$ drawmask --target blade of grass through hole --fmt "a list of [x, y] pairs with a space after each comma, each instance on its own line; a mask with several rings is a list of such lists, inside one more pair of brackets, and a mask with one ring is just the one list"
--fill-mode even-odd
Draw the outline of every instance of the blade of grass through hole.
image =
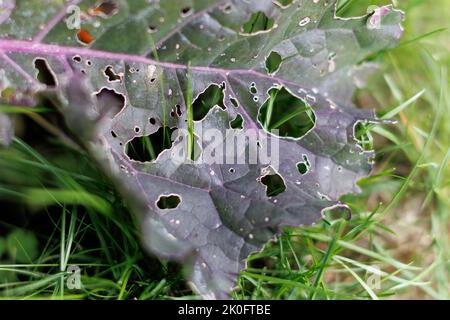
[[[165, 72], [161, 72], [161, 76], [159, 78], [159, 82], [161, 94], [162, 103], [163, 125], [163, 143], [162, 141], [163, 150], [166, 146], [166, 138], [170, 139], [170, 137], [168, 137], [167, 126], [166, 128], [167, 118], [166, 113], [167, 103], [165, 95], [164, 73]], [[160, 62], [159, 55], [154, 41], [152, 36], [150, 34], [150, 38], [153, 54], [157, 62]], [[150, 151], [155, 149], [151, 145], [151, 141], [147, 141], [151, 147]], [[154, 151], [153, 151], [153, 155], [155, 154]]]
[[267, 113], [265, 121], [265, 127], [268, 128], [269, 128], [273, 111], [274, 105], [274, 103], [278, 94], [280, 90], [276, 90], [275, 93], [270, 93], [270, 98]]
[[[150, 139], [149, 137], [142, 137], [141, 141], [143, 145], [143, 146], [142, 150], [146, 151], [149, 153], [150, 157], [150, 159], [155, 160], [156, 158], [156, 154]], [[129, 152], [130, 147], [131, 149], [135, 154], [139, 154], [134, 145], [132, 144], [127, 144], [126, 149], [126, 153], [130, 153]]]
[[189, 61], [187, 68], [187, 74], [186, 72], [187, 81], [186, 102], [188, 122], [188, 139], [187, 150], [189, 159], [194, 160], [194, 120], [192, 100], [191, 80], [190, 71], [190, 63]]
[[250, 34], [254, 32], [255, 32], [257, 23], [258, 23], [260, 18], [264, 19], [264, 24], [263, 29], [265, 29], [265, 30], [269, 29], [269, 21], [271, 21], [267, 18], [266, 18], [264, 14], [260, 12], [258, 12], [254, 18], [254, 20], [249, 30], [246, 31]]
[[280, 128], [283, 125], [292, 119], [301, 114], [305, 112], [308, 116], [312, 123], [313, 122], [314, 122], [313, 118], [311, 116], [310, 112], [307, 111], [309, 111], [309, 107], [307, 106], [304, 108], [302, 108], [292, 113], [285, 116], [274, 124], [271, 128], [274, 129]]

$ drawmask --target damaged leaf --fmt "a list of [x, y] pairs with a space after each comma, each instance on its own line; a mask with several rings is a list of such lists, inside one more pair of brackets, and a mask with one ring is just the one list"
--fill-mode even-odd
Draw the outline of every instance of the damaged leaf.
[[[370, 172], [373, 152], [362, 150], [354, 136], [354, 124], [375, 120], [374, 112], [353, 108], [352, 97], [356, 86], [361, 86], [374, 65], [367, 63], [355, 65], [374, 53], [395, 46], [402, 33], [403, 13], [385, 6], [377, 28], [369, 27], [371, 15], [350, 19], [336, 18], [336, 1], [209, 0], [151, 1], [144, 0], [88, 1], [50, 2], [43, 8], [40, 0], [2, 1], [0, 12], [0, 83], [13, 83], [25, 92], [50, 92], [58, 97], [60, 109], [72, 131], [112, 180], [141, 222], [143, 245], [155, 255], [184, 262], [188, 268], [190, 287], [205, 298], [227, 298], [250, 254], [258, 251], [285, 226], [309, 225], [321, 219], [323, 210], [342, 205], [338, 200], [342, 195], [359, 191], [356, 182]], [[269, 150], [279, 155], [276, 162], [239, 160], [253, 150]], [[78, 30], [67, 25], [66, 9], [73, 4], [79, 5], [82, 20]], [[197, 156], [181, 162], [177, 156], [189, 141]], [[226, 149], [226, 137], [245, 142]], [[207, 155], [214, 159], [229, 157], [225, 163], [203, 161]], [[216, 132], [216, 139], [206, 136], [204, 132]], [[39, 11], [40, 15], [27, 16], [28, 11]]]

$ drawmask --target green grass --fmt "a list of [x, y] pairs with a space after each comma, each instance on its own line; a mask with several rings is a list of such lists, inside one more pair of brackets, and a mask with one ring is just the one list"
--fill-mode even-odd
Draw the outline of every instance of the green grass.
[[[446, 118], [450, 111], [448, 67], [450, 63], [450, 35], [447, 29], [450, 19], [447, 1], [404, 0], [397, 3], [407, 12], [406, 31], [400, 47], [370, 58], [381, 64], [381, 71], [369, 81], [366, 89], [358, 91], [354, 101], [361, 107], [376, 109], [381, 118], [395, 120], [397, 124], [368, 125], [361, 128], [362, 144], [377, 148], [376, 167], [372, 176], [359, 182], [362, 194], [343, 197], [352, 210], [352, 220], [346, 220], [330, 211], [324, 220], [311, 227], [289, 228], [261, 252], [253, 255], [241, 275], [233, 297], [237, 299], [389, 299], [410, 298], [449, 299], [450, 271], [450, 165], [450, 126]], [[51, 114], [44, 108], [37, 109], [39, 118], [20, 108], [10, 108], [7, 112], [18, 113], [18, 122], [34, 129], [33, 134], [15, 140], [10, 149], [0, 151], [0, 299], [197, 299], [185, 284], [185, 275], [177, 264], [159, 260], [144, 253], [139, 244], [139, 233], [135, 221], [115, 191], [83, 152], [66, 146], [68, 139], [41, 119]], [[341, 1], [340, 15], [362, 14], [369, 4], [379, 4], [383, 1]], [[69, 264], [81, 267], [82, 290], [68, 290], [65, 284]], [[379, 286], [370, 286], [379, 280]]]

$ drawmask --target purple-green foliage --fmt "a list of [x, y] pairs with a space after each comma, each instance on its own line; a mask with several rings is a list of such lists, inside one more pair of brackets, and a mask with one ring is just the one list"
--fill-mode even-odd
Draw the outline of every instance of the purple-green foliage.
[[[342, 195], [358, 191], [356, 181], [370, 173], [372, 153], [360, 149], [354, 136], [355, 123], [377, 119], [373, 112], [354, 109], [352, 98], [355, 88], [362, 84], [375, 65], [362, 62], [372, 54], [394, 46], [402, 34], [402, 13], [389, 7], [383, 8], [379, 27], [368, 28], [372, 15], [344, 20], [335, 16], [335, 1], [284, 1], [285, 5], [270, 0], [126, 1], [72, 1], [63, 7], [57, 2], [3, 0], [0, 14], [0, 87], [4, 104], [32, 105], [38, 93], [56, 99], [69, 128], [111, 179], [138, 217], [142, 227], [142, 243], [155, 255], [184, 262], [188, 268], [191, 287], [206, 298], [226, 298], [250, 254], [259, 250], [285, 226], [309, 225], [319, 220], [324, 210], [343, 205], [338, 201]], [[243, 118], [243, 129], [264, 133], [260, 119], [261, 108], [268, 103], [270, 90], [283, 88], [293, 97], [311, 108], [314, 114], [314, 127], [298, 138], [270, 136], [280, 145], [280, 166], [277, 173], [283, 180], [285, 191], [269, 197], [261, 180], [266, 164], [220, 164], [178, 163], [172, 160], [172, 150], [184, 141], [177, 140], [155, 160], [144, 162], [132, 161], [124, 149], [134, 138], [152, 135], [162, 128], [189, 129], [188, 109], [190, 97], [195, 101], [212, 83], [223, 88], [223, 108], [211, 108], [204, 119], [194, 123], [194, 127], [211, 128], [224, 132], [238, 115]], [[77, 35], [78, 31], [70, 28], [64, 19], [76, 13], [78, 7], [82, 11], [81, 28], [93, 38], [92, 44]], [[0, 144], [11, 141], [8, 117], [0, 114]], [[175, 197], [179, 201], [170, 209], [161, 209], [157, 202], [164, 198]], [[298, 167], [307, 158], [308, 172], [300, 172]]]

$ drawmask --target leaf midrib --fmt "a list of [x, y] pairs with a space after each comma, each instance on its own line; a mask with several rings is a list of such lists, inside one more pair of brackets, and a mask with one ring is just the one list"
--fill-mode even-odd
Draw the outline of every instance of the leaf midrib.
[[[178, 64], [167, 62], [161, 62], [142, 56], [123, 53], [117, 53], [85, 48], [46, 44], [35, 43], [31, 41], [6, 39], [0, 39], [0, 51], [6, 54], [13, 53], [26, 53], [38, 55], [43, 55], [61, 57], [61, 56], [82, 55], [96, 58], [122, 61], [137, 62], [145, 64], [158, 66], [162, 68], [173, 69], [180, 69], [187, 70], [187, 65], [183, 64]], [[229, 74], [247, 74], [262, 78], [269, 79], [277, 81], [281, 84], [292, 86], [305, 89], [312, 89], [307, 86], [273, 76], [265, 74], [253, 69], [228, 69], [212, 67], [196, 66], [190, 66], [190, 70], [194, 71], [225, 75], [228, 79]]]

